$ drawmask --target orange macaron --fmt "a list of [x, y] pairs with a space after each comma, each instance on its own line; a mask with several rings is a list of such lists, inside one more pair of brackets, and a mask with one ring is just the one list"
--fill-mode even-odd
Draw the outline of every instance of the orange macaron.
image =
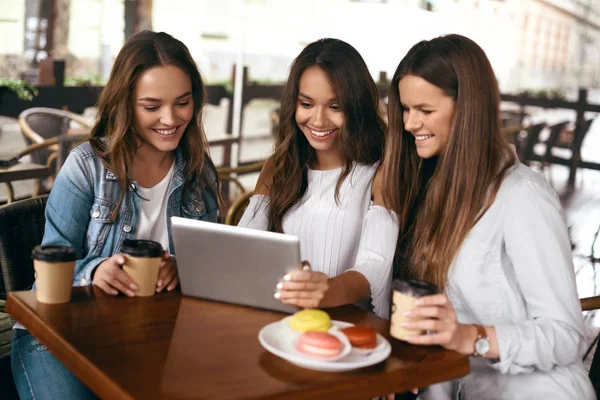
[[360, 326], [352, 326], [345, 328], [341, 329], [341, 331], [348, 339], [351, 345], [354, 347], [362, 349], [372, 349], [377, 346], [377, 342], [376, 331], [372, 328]]

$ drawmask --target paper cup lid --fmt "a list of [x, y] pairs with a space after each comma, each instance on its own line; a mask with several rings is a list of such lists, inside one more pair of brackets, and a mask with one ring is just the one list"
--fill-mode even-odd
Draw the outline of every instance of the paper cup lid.
[[147, 240], [136, 240], [128, 239], [123, 241], [121, 248], [121, 253], [134, 257], [155, 258], [162, 256], [163, 250], [161, 244], [155, 241]]
[[392, 287], [394, 291], [398, 291], [408, 296], [415, 297], [421, 297], [434, 294], [439, 293], [439, 289], [434, 285], [428, 282], [422, 280], [412, 279], [397, 279], [393, 281]]
[[75, 261], [77, 257], [75, 249], [72, 247], [67, 246], [51, 245], [46, 245], [44, 246], [40, 245], [35, 247], [32, 251], [32, 258], [35, 260], [50, 262], [68, 262]]

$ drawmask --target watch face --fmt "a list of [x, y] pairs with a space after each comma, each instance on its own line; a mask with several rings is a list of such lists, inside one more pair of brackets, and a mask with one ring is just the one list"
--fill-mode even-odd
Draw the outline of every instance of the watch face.
[[479, 338], [475, 343], [475, 349], [476, 353], [480, 355], [484, 355], [488, 352], [490, 347], [489, 340], [485, 338]]

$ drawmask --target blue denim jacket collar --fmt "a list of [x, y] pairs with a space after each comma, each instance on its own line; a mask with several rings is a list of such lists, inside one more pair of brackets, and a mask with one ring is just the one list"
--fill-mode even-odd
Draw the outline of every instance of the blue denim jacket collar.
[[[174, 190], [183, 184], [184, 180], [184, 173], [186, 164], [182, 154], [182, 150], [178, 147], [175, 151], [175, 169], [172, 183], [170, 186], [170, 190], [169, 195]], [[105, 179], [108, 180], [116, 181], [117, 179], [113, 172], [106, 170]]]

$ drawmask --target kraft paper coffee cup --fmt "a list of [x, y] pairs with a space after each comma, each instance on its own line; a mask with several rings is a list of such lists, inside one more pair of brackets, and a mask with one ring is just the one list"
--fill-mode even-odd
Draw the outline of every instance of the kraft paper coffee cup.
[[135, 292], [136, 296], [150, 296], [155, 294], [159, 271], [159, 269], [162, 259], [163, 250], [161, 245], [157, 242], [149, 240], [125, 240], [122, 245], [121, 252], [125, 258], [123, 269], [135, 282], [139, 289]]
[[406, 321], [405, 312], [415, 308], [415, 302], [418, 298], [438, 293], [440, 292], [437, 287], [425, 281], [419, 280], [405, 280], [397, 279], [392, 284], [392, 305], [390, 323], [390, 333], [394, 338], [402, 340], [405, 337], [425, 334], [425, 331], [421, 331], [409, 330], [401, 326], [402, 322]]
[[66, 246], [46, 245], [48, 246], [37, 246], [32, 250], [32, 255], [36, 277], [36, 298], [38, 302], [49, 304], [60, 304], [69, 302], [70, 300], [73, 283], [73, 279], [76, 256], [76, 252], [74, 248]]

